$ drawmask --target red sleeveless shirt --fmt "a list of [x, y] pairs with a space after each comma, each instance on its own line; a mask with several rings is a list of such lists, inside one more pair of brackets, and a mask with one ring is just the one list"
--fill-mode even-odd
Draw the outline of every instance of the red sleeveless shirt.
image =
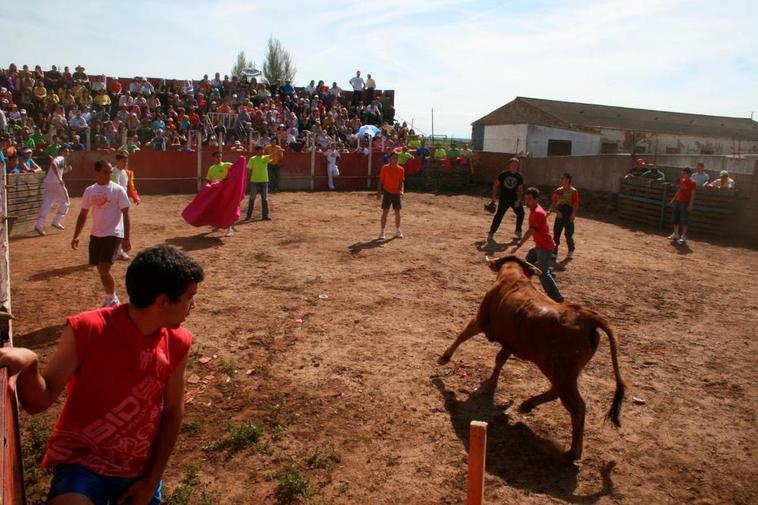
[[127, 304], [116, 307], [89, 311], [68, 318], [67, 323], [73, 330], [79, 366], [66, 384], [68, 397], [48, 443], [42, 466], [47, 468], [64, 463], [80, 465], [100, 475], [126, 477], [140, 477], [145, 471], [160, 423], [163, 403], [163, 393], [168, 378], [187, 355], [192, 341], [192, 334], [186, 329], [162, 329], [155, 335], [144, 337], [127, 315]]

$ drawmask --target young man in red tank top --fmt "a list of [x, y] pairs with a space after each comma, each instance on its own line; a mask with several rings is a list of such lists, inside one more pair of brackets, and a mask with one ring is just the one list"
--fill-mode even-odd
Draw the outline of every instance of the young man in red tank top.
[[198, 285], [203, 279], [203, 270], [195, 261], [171, 246], [158, 246], [141, 251], [127, 268], [126, 283], [130, 303], [82, 313], [68, 318], [55, 352], [44, 369], [40, 370], [38, 357], [32, 350], [21, 348], [0, 348], [0, 366], [6, 366], [10, 375], [18, 374], [16, 386], [21, 406], [30, 413], [39, 413], [51, 407], [65, 386], [69, 394], [48, 442], [42, 466], [54, 470], [47, 505], [99, 504], [160, 505], [161, 478], [177, 438], [184, 412], [184, 373], [192, 337], [181, 325], [193, 307]]

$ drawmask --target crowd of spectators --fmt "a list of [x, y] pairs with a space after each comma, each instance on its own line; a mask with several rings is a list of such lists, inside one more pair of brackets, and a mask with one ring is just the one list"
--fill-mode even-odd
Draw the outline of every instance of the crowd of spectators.
[[32, 70], [26, 65], [19, 69], [14, 63], [6, 69], [0, 69], [0, 134], [9, 138], [12, 144], [29, 148], [39, 155], [50, 145], [69, 144], [73, 150], [83, 149], [88, 141], [91, 149], [195, 149], [193, 131], [200, 132], [203, 143], [217, 144], [222, 138], [225, 144], [246, 146], [251, 140], [257, 144], [272, 142], [296, 150], [310, 144], [325, 148], [336, 141], [347, 147], [359, 147], [358, 129], [365, 125], [374, 125], [380, 128], [387, 144], [402, 145], [410, 132], [406, 125], [395, 124], [393, 103], [375, 94], [375, 81], [370, 76], [366, 82], [358, 75], [346, 81], [353, 89], [345, 93], [335, 81], [329, 86], [322, 81], [311, 80], [307, 86], [297, 89], [291, 82], [275, 83], [260, 82], [254, 78], [204, 75], [199, 81], [151, 80], [138, 76], [125, 85], [120, 80], [102, 75], [88, 76], [84, 67], [78, 65], [72, 73], [68, 67], [44, 70], [38, 65]]

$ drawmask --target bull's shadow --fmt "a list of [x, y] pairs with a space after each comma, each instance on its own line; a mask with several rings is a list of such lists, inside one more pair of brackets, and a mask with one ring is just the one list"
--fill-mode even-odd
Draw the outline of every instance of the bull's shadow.
[[509, 486], [526, 489], [532, 492], [546, 494], [571, 503], [591, 504], [613, 492], [611, 473], [616, 462], [608, 462], [601, 471], [602, 487], [598, 492], [587, 495], [575, 495], [579, 469], [563, 456], [563, 450], [550, 440], [541, 438], [522, 422], [512, 423], [506, 412], [510, 405], [494, 405], [494, 391], [484, 386], [469, 394], [465, 400], [459, 400], [454, 392], [446, 388], [442, 380], [437, 377], [431, 380], [442, 396], [454, 430], [468, 453], [469, 447], [469, 425], [472, 420], [487, 421], [487, 443], [486, 472], [500, 478]]

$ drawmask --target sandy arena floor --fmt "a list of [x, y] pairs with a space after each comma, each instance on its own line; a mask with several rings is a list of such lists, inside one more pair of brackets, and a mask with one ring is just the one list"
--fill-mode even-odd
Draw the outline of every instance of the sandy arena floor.
[[[149, 197], [132, 212], [134, 249], [165, 242], [184, 249], [203, 264], [207, 276], [187, 325], [196, 336], [188, 374], [186, 422], [164, 480], [172, 492], [183, 484], [191, 504], [249, 504], [287, 502], [287, 488], [274, 477], [284, 469], [307, 480], [305, 504], [459, 504], [465, 501], [468, 422], [474, 419], [489, 421], [486, 503], [758, 504], [758, 387], [758, 282], [758, 250], [713, 245], [691, 237], [690, 249], [676, 249], [657, 233], [579, 217], [577, 221], [577, 254], [558, 266], [557, 281], [567, 300], [584, 303], [608, 316], [619, 334], [622, 371], [630, 387], [619, 432], [602, 420], [612, 398], [613, 377], [606, 339], [585, 371], [581, 388], [588, 405], [584, 458], [578, 468], [564, 463], [559, 454], [570, 445], [570, 417], [557, 401], [523, 416], [515, 411], [520, 401], [545, 389], [546, 381], [531, 364], [511, 359], [506, 366], [494, 397], [476, 390], [491, 369], [498, 347], [480, 336], [463, 345], [450, 366], [437, 367], [436, 359], [472, 315], [494, 275], [485, 267], [483, 239], [489, 223], [480, 198], [410, 194], [405, 200], [403, 240], [373, 241], [378, 231], [379, 204], [366, 193], [316, 194], [288, 193], [271, 195], [273, 221], [242, 224], [236, 237], [187, 226], [178, 215], [190, 196]], [[79, 202], [75, 200], [64, 231], [11, 241], [15, 345], [32, 347], [46, 357], [52, 350], [65, 315], [97, 307], [102, 298], [96, 273], [86, 266], [86, 245], [76, 252], [68, 248]], [[259, 422], [263, 431], [257, 443], [234, 452], [202, 449], [245, 420]], [[509, 213], [489, 254], [501, 254], [515, 224]], [[38, 503], [49, 482], [36, 473], [28, 478], [32, 503]], [[125, 261], [114, 267], [122, 297]], [[50, 425], [61, 404], [41, 419]], [[22, 415], [22, 428], [27, 437], [31, 417]]]

